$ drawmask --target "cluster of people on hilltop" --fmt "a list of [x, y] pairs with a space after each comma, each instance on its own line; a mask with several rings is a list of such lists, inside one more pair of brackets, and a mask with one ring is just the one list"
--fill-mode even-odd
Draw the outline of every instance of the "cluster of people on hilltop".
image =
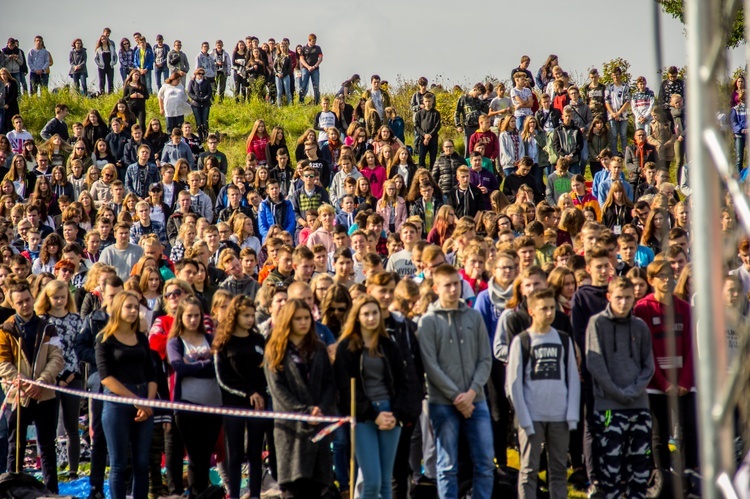
[[[477, 84], [459, 99], [455, 110], [439, 109], [425, 77], [410, 100], [414, 137], [407, 141], [405, 123], [378, 74], [361, 93], [358, 74], [344, 82], [335, 97], [319, 96], [317, 74], [322, 54], [312, 34], [301, 58], [320, 110], [299, 138], [283, 123], [255, 122], [247, 138], [245, 164], [230, 164], [206, 112], [196, 111], [195, 84], [205, 88], [207, 102], [224, 91], [212, 53], [204, 43], [186, 93], [187, 59], [176, 44], [163, 54], [167, 65], [125, 71], [124, 98], [108, 113], [92, 108], [82, 122], [68, 123], [69, 108], [60, 103], [43, 129], [27, 131], [17, 110], [0, 140], [0, 377], [14, 417], [21, 410], [21, 429], [0, 427], [0, 468], [15, 470], [16, 440], [25, 447], [26, 426], [34, 423], [45, 485], [57, 492], [58, 465], [67, 469], [65, 479], [78, 477], [80, 398], [14, 380], [19, 376], [77, 389], [129, 397], [324, 416], [348, 415], [351, 378], [355, 379], [357, 476], [349, 476], [349, 429], [345, 426], [314, 443], [321, 423], [241, 418], [92, 401], [89, 405], [92, 498], [103, 498], [106, 456], [112, 498], [189, 494], [191, 498], [214, 491], [209, 472], [215, 461], [228, 498], [240, 498], [243, 464], [247, 463], [249, 496], [316, 497], [398, 497], [488, 498], [505, 486], [528, 498], [545, 488], [553, 498], [567, 497], [569, 486], [598, 498], [672, 496], [676, 481], [699, 475], [694, 366], [700, 359], [693, 346], [690, 242], [696, 235], [691, 224], [689, 169], [685, 161], [685, 84], [671, 67], [657, 97], [639, 76], [632, 90], [617, 67], [606, 86], [593, 68], [586, 83], [576, 85], [551, 55], [534, 78], [526, 55], [511, 73], [513, 86]], [[722, 279], [729, 358], [740, 357], [750, 293], [750, 242], [742, 240]], [[269, 62], [257, 76], [265, 78], [289, 45], [260, 45], [252, 36], [242, 49]], [[96, 57], [108, 62], [101, 86], [121, 57], [105, 30]], [[731, 120], [739, 122], [738, 155], [744, 148], [744, 82], [738, 84]], [[162, 118], [145, 113], [154, 70]], [[735, 210], [729, 202], [722, 211], [721, 230], [729, 237], [735, 225]], [[445, 137], [443, 114], [451, 112], [462, 144]], [[286, 67], [275, 103], [292, 102]], [[67, 435], [67, 459], [60, 463], [54, 450], [57, 435]], [[2, 68], [6, 90], [21, 79]], [[518, 450], [520, 470], [508, 466], [508, 454]], [[150, 47], [140, 35], [136, 43], [155, 54], [163, 39]], [[184, 121], [191, 105], [196, 123]]]

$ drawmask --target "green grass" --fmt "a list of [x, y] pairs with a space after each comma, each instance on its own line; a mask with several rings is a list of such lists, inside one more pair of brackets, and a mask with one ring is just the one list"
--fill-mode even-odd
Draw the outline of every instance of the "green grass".
[[[209, 130], [221, 134], [220, 150], [226, 153], [230, 167], [245, 164], [245, 141], [256, 120], [263, 119], [268, 129], [280, 125], [284, 130], [288, 147], [293, 151], [297, 140], [307, 128], [312, 126], [313, 120], [320, 107], [312, 104], [286, 106], [279, 108], [256, 97], [242, 103], [236, 103], [232, 97], [226, 97], [223, 103], [216, 102], [212, 105], [209, 121]], [[40, 141], [39, 133], [47, 121], [54, 116], [54, 106], [59, 103], [65, 103], [70, 109], [70, 114], [66, 121], [69, 126], [78, 121], [82, 122], [90, 109], [97, 109], [105, 120], [121, 96], [121, 92], [94, 98], [83, 97], [66, 86], [50, 93], [45, 92], [39, 97], [22, 96], [20, 109], [26, 128]], [[392, 104], [405, 121], [407, 143], [413, 143], [413, 131], [412, 114], [409, 108], [409, 100], [416, 88], [413, 84], [405, 82], [396, 90], [391, 89]], [[458, 94], [437, 89], [438, 107], [443, 116], [443, 128], [440, 133], [441, 138], [450, 138], [458, 141], [457, 146], [462, 143], [461, 137], [451, 125]], [[158, 116], [165, 127], [165, 119], [159, 113], [157, 97], [153, 96], [147, 102], [147, 120]], [[354, 96], [349, 98], [352, 105], [356, 104], [358, 97]], [[185, 120], [194, 123], [193, 116], [187, 116]]]

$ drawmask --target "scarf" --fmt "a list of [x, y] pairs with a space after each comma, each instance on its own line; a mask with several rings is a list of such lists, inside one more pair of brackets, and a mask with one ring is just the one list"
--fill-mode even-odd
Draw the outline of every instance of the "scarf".
[[497, 311], [501, 313], [506, 307], [507, 302], [511, 297], [513, 293], [513, 287], [512, 283], [507, 289], [502, 289], [495, 281], [493, 276], [488, 283], [488, 291], [491, 303], [495, 307]]

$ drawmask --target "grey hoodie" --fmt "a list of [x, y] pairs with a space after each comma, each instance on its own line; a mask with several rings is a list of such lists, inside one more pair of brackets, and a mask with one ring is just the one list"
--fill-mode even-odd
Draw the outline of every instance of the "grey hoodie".
[[649, 402], [646, 389], [654, 373], [654, 364], [650, 330], [644, 321], [630, 314], [624, 318], [615, 318], [608, 304], [605, 310], [591, 317], [586, 332], [586, 365], [593, 380], [596, 411], [631, 409], [649, 409]]
[[488, 334], [481, 314], [460, 301], [457, 309], [444, 309], [438, 301], [432, 305], [424, 316], [420, 319], [418, 332], [420, 351], [428, 383], [428, 395], [430, 403], [446, 405], [452, 405], [458, 395], [472, 388], [476, 394], [475, 402], [485, 400], [484, 387], [489, 378], [492, 364]]

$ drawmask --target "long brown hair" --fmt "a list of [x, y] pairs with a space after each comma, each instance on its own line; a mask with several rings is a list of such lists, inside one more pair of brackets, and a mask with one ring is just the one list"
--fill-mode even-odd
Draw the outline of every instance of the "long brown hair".
[[[237, 295], [230, 301], [226, 314], [225, 319], [218, 325], [212, 347], [214, 353], [221, 351], [228, 342], [235, 330], [237, 322], [237, 317], [245, 310], [251, 308], [255, 311], [255, 304], [247, 295]], [[253, 330], [250, 331], [252, 335]]]
[[266, 347], [265, 356], [267, 366], [270, 371], [275, 372], [283, 370], [283, 361], [286, 355], [289, 341], [289, 337], [292, 331], [292, 323], [295, 313], [299, 310], [306, 310], [310, 315], [310, 328], [299, 348], [300, 352], [304, 358], [309, 359], [316, 346], [320, 342], [315, 331], [315, 322], [311, 310], [305, 301], [298, 299], [289, 299], [279, 312], [278, 320], [275, 323]]
[[335, 283], [327, 290], [321, 303], [320, 307], [322, 315], [321, 321], [324, 325], [329, 326], [337, 322], [332, 311], [331, 307], [333, 303], [345, 303], [347, 311], [346, 314], [350, 311], [352, 303], [351, 297], [346, 287], [341, 284]]
[[[108, 322], [99, 334], [100, 334], [102, 342], [106, 342], [118, 329], [122, 321], [121, 316], [121, 312], [125, 302], [129, 298], [134, 298], [140, 305], [140, 298], [135, 292], [129, 291], [122, 291], [116, 295], [109, 310], [110, 314]], [[136, 333], [140, 321], [137, 318], [130, 327], [133, 333]]]
[[198, 308], [201, 317], [197, 329], [198, 333], [205, 335], [206, 331], [204, 323], [204, 314], [200, 300], [193, 295], [186, 297], [180, 301], [174, 316], [174, 322], [169, 334], [169, 338], [176, 338], [181, 336], [186, 329], [182, 319], [183, 314], [188, 306], [195, 306]]
[[547, 282], [547, 276], [541, 268], [536, 266], [532, 266], [525, 269], [517, 276], [513, 283], [513, 293], [511, 298], [506, 302], [506, 309], [513, 309], [519, 306], [523, 300], [524, 296], [522, 295], [521, 288], [522, 281], [535, 275], [539, 276], [543, 281]]
[[355, 352], [364, 348], [364, 341], [361, 330], [361, 325], [359, 319], [359, 313], [362, 307], [368, 304], [374, 304], [380, 312], [380, 321], [372, 340], [369, 350], [370, 355], [375, 355], [378, 351], [378, 346], [380, 338], [388, 338], [385, 328], [382, 313], [379, 302], [373, 296], [365, 294], [354, 300], [351, 310], [349, 312], [340, 337], [339, 342], [349, 339], [349, 350]]

